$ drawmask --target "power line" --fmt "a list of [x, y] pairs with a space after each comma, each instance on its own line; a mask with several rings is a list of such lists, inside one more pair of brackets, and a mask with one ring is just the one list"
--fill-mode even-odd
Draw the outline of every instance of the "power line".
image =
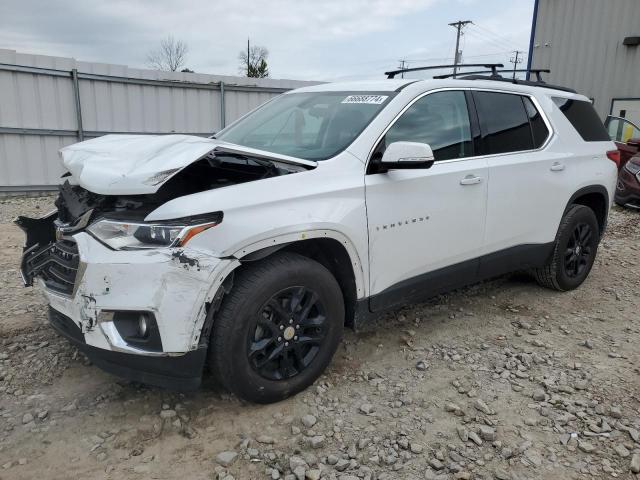
[[454, 56], [454, 60], [453, 75], [455, 77], [457, 70], [457, 66], [459, 62], [460, 53], [459, 48], [460, 39], [462, 32], [462, 28], [468, 24], [473, 22], [469, 20], [464, 21], [460, 20], [459, 21], [447, 24], [457, 29], [456, 44]]
[[474, 23], [473, 25], [487, 34], [494, 37], [495, 38], [501, 42], [506, 42], [512, 45], [516, 43], [513, 38], [500, 34], [497, 33], [487, 28], [477, 24], [478, 23]]

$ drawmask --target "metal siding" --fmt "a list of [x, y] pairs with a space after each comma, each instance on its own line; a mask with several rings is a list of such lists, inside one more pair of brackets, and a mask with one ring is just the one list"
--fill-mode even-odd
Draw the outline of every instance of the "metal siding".
[[595, 100], [594, 105], [602, 119], [608, 115], [612, 98], [629, 97], [640, 98], [640, 47], [627, 47], [622, 44], [624, 37], [640, 35], [640, 0], [539, 0], [538, 13], [533, 45], [532, 68], [551, 68], [548, 82], [570, 87]]
[[[79, 73], [78, 85], [82, 114], [83, 131], [91, 139], [91, 132], [125, 132], [168, 133], [174, 132], [200, 134], [218, 131], [221, 127], [221, 93], [217, 84], [225, 83], [225, 107], [226, 125], [276, 95], [277, 93], [250, 90], [257, 88], [289, 89], [318, 83], [289, 80], [257, 79], [238, 77], [153, 71], [130, 68], [125, 66], [76, 61], [70, 58], [23, 54], [10, 50], [0, 49], [0, 64], [63, 70], [54, 76], [41, 73], [17, 72], [0, 69], [0, 127], [78, 131], [71, 69], [76, 68]], [[58, 150], [64, 146], [77, 142], [77, 136], [63, 135], [0, 133], [0, 192], [57, 185], [63, 171], [58, 156]], [[193, 86], [123, 83], [109, 79], [82, 78], [82, 73], [113, 76], [148, 81], [178, 81], [205, 84]], [[250, 91], [232, 90], [236, 86], [242, 86]]]

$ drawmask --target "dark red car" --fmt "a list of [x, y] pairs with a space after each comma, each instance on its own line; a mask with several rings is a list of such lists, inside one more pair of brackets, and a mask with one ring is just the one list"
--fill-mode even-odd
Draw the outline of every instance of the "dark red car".
[[614, 200], [619, 205], [633, 208], [640, 209], [640, 129], [634, 124], [628, 120], [620, 117], [609, 116], [605, 123], [611, 139], [617, 144], [619, 158], [618, 162], [619, 170], [618, 180]]

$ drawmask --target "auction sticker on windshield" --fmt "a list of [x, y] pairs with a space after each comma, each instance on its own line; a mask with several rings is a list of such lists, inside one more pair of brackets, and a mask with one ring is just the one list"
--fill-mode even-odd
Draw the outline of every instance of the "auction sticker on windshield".
[[378, 105], [383, 103], [389, 97], [385, 95], [349, 95], [340, 103], [355, 104], [374, 104]]

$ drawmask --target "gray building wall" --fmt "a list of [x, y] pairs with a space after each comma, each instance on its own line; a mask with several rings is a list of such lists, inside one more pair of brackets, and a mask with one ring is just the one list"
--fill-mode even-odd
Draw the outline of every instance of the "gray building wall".
[[[595, 108], [603, 119], [609, 114], [613, 98], [638, 99], [624, 104], [628, 108], [633, 106], [633, 111], [628, 111], [627, 118], [640, 122], [640, 46], [623, 46], [624, 37], [640, 35], [640, 0], [538, 0], [536, 24], [533, 42], [531, 67], [536, 68], [550, 68], [551, 73], [544, 77], [551, 83], [567, 86], [593, 99]], [[622, 104], [618, 104], [613, 114], [618, 114]]]
[[[198, 135], [210, 135], [254, 108], [287, 90], [317, 83], [291, 80], [265, 79], [134, 69], [127, 66], [78, 61], [68, 58], [26, 54], [0, 49], [0, 195], [17, 192], [55, 189], [63, 172], [57, 150], [83, 138], [87, 139], [110, 133], [136, 133], [153, 134], [182, 133]], [[77, 73], [77, 83], [73, 77], [74, 69]]]

